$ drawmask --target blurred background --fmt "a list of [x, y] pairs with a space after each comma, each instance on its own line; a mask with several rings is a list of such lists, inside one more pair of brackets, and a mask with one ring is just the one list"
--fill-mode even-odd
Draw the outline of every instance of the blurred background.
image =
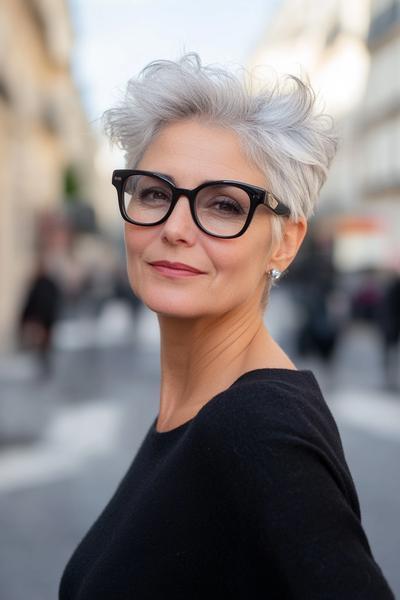
[[60, 575], [73, 549], [105, 505], [128, 466], [158, 410], [158, 334], [154, 316], [133, 296], [126, 278], [121, 221], [111, 180], [112, 169], [124, 167], [122, 154], [108, 145], [101, 132], [101, 113], [117, 101], [127, 80], [154, 58], [176, 58], [184, 51], [198, 51], [204, 61], [246, 65], [264, 82], [273, 70], [284, 73], [307, 74], [327, 111], [335, 117], [341, 136], [340, 148], [304, 246], [286, 277], [273, 290], [266, 319], [271, 331], [300, 368], [313, 368], [339, 427], [348, 462], [359, 493], [363, 522], [375, 557], [396, 594], [400, 594], [399, 556], [400, 552], [400, 385], [399, 362], [400, 310], [400, 0], [251, 0], [204, 0], [199, 4], [176, 0], [0, 0], [0, 597], [5, 600], [50, 600], [56, 598]]

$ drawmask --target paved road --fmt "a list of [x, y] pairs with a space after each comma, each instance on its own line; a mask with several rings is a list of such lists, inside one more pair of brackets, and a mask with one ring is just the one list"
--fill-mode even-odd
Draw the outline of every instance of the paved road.
[[[102, 509], [129, 465], [158, 408], [158, 352], [154, 342], [158, 336], [147, 321], [144, 326], [147, 335], [139, 334], [140, 343], [135, 346], [121, 343], [117, 346], [75, 347], [71, 340], [60, 347], [56, 356], [54, 378], [48, 382], [34, 383], [28, 368], [3, 367], [0, 382], [1, 406], [10, 408], [12, 400], [21, 409], [29, 405], [28, 415], [39, 414], [38, 421], [49, 415], [43, 434], [33, 443], [18, 441], [0, 448], [0, 599], [5, 600], [55, 600], [61, 572], [76, 544]], [[317, 363], [310, 362], [299, 365], [313, 368], [319, 376], [322, 386], [339, 426], [347, 459], [359, 493], [363, 522], [375, 556], [396, 594], [400, 597], [400, 576], [398, 565], [400, 546], [400, 485], [398, 465], [400, 456], [400, 401], [394, 394], [380, 391], [381, 382], [376, 360], [376, 347], [368, 332], [358, 331], [346, 341], [336, 365], [336, 375], [328, 377]]]

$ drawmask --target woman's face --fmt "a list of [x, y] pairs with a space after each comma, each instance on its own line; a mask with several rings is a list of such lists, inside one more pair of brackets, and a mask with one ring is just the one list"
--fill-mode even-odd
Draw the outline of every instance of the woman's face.
[[[153, 311], [165, 315], [190, 318], [222, 314], [261, 299], [268, 270], [276, 265], [271, 264], [271, 214], [263, 207], [258, 207], [249, 228], [241, 237], [230, 239], [219, 239], [202, 232], [192, 220], [188, 198], [181, 196], [167, 221], [157, 226], [143, 227], [125, 223], [125, 238], [129, 279], [134, 292]], [[249, 162], [242, 150], [237, 136], [232, 130], [191, 120], [167, 125], [148, 147], [137, 168], [162, 173], [172, 178], [178, 187], [192, 189], [206, 181], [227, 179], [236, 180], [265, 188], [265, 178], [260, 170]], [[151, 265], [159, 260], [186, 264], [202, 273], [189, 274]]]

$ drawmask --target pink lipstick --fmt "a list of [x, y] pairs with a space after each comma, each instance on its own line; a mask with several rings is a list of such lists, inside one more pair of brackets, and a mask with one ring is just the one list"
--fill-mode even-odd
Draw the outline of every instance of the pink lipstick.
[[152, 267], [160, 273], [172, 277], [189, 277], [205, 273], [189, 265], [183, 263], [175, 262], [164, 261], [156, 261], [149, 263]]

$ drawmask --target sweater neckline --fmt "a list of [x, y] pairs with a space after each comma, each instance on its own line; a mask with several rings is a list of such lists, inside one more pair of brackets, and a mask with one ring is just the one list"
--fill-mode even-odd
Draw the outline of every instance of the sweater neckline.
[[282, 368], [258, 368], [246, 372], [240, 376], [227, 388], [212, 398], [202, 406], [198, 413], [185, 422], [170, 430], [160, 432], [156, 430], [156, 425], [158, 418], [158, 414], [150, 427], [151, 436], [155, 439], [165, 440], [175, 437], [175, 435], [182, 432], [192, 423], [199, 413], [222, 393], [226, 392], [237, 384], [247, 380], [259, 380], [274, 379], [277, 375], [284, 379], [289, 378], [299, 379], [305, 378], [310, 380], [311, 379], [313, 383], [318, 385], [312, 371], [307, 369], [299, 369], [301, 370]]

